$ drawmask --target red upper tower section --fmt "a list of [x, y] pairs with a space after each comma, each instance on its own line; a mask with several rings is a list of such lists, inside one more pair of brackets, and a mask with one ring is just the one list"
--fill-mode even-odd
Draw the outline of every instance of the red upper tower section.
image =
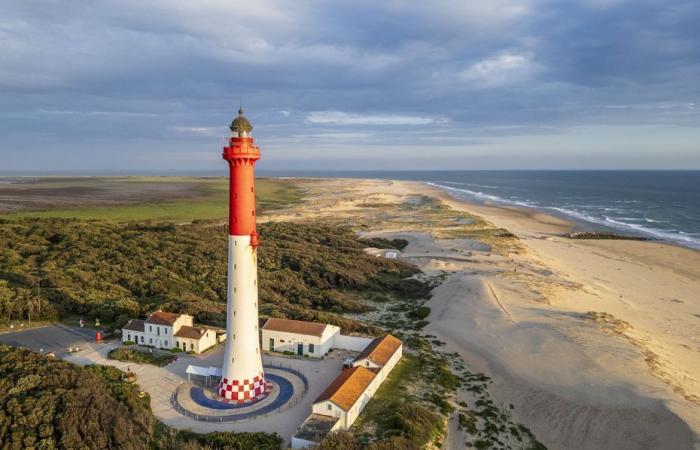
[[260, 157], [260, 151], [250, 134], [253, 127], [240, 109], [239, 116], [229, 125], [232, 133], [228, 146], [223, 148], [223, 158], [228, 161], [230, 169], [229, 223], [229, 234], [239, 236], [250, 235], [252, 246], [257, 246], [255, 199], [254, 174], [254, 164]]

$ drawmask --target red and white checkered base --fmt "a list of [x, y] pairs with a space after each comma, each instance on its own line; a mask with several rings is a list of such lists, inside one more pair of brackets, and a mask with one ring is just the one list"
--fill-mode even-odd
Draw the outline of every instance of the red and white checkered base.
[[230, 400], [241, 402], [251, 401], [263, 396], [266, 392], [266, 385], [263, 372], [251, 379], [239, 380], [228, 380], [227, 378], [223, 378], [220, 383], [218, 391], [220, 396]]

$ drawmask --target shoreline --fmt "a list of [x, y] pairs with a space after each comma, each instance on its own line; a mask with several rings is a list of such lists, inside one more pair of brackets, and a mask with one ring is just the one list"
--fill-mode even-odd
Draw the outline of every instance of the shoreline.
[[657, 236], [653, 231], [646, 229], [642, 231], [636, 230], [632, 226], [626, 225], [632, 230], [626, 231], [611, 225], [607, 225], [594, 220], [577, 217], [572, 214], [545, 207], [511, 204], [507, 200], [499, 201], [486, 200], [482, 201], [450, 195], [448, 191], [456, 189], [438, 185], [428, 181], [381, 178], [341, 178], [317, 176], [269, 176], [273, 178], [301, 181], [323, 180], [328, 181], [332, 180], [363, 181], [370, 181], [383, 182], [390, 181], [409, 184], [414, 183], [422, 185], [444, 194], [452, 200], [465, 203], [475, 208], [490, 208], [520, 212], [527, 216], [536, 216], [547, 217], [555, 221], [570, 224], [570, 229], [566, 232], [595, 232], [612, 233], [624, 237], [641, 238], [645, 240], [693, 250], [700, 252], [700, 247], [684, 244], [679, 240]]
[[[514, 418], [534, 432], [536, 437], [550, 449], [700, 450], [700, 324], [696, 295], [700, 288], [700, 251], [655, 241], [570, 239], [561, 236], [573, 228], [570, 222], [535, 211], [473, 204], [455, 199], [443, 191], [414, 180], [298, 179], [307, 200], [293, 211], [272, 216], [268, 220], [315, 220], [359, 224], [364, 237], [401, 238], [409, 242], [399, 255], [426, 273], [443, 279], [426, 305], [432, 308], [424, 332], [446, 343], [446, 349], [460, 354], [468, 366], [482, 370], [494, 380], [489, 390], [493, 399], [511, 411]], [[470, 436], [460, 429], [455, 416], [449, 421], [448, 448], [459, 449]], [[420, 198], [436, 199], [435, 205]]]
[[[439, 188], [418, 182], [394, 181], [417, 193], [439, 199], [455, 210], [472, 213], [515, 234], [526, 249], [526, 254], [514, 257], [515, 265], [529, 261], [577, 285], [571, 289], [555, 287], [544, 304], [533, 304], [526, 291], [497, 274], [477, 275], [456, 267], [449, 279], [438, 288], [428, 305], [434, 308], [427, 331], [448, 342], [448, 347], [494, 378], [493, 396], [504, 403], [515, 404], [516, 418], [531, 428], [539, 439], [552, 448], [700, 448], [699, 381], [695, 375], [700, 369], [697, 352], [700, 336], [692, 331], [700, 316], [693, 316], [693, 292], [700, 287], [700, 250], [660, 241], [611, 240], [579, 240], [563, 237], [575, 227], [571, 222], [527, 208], [481, 205], [455, 198]], [[619, 434], [643, 435], [649, 421], [655, 423], [654, 436], [648, 435], [644, 442], [614, 440]], [[665, 305], [666, 301], [689, 306], [678, 315]], [[592, 428], [607, 439], [599, 440], [582, 432]], [[541, 405], [541, 410], [522, 415], [532, 403]], [[538, 346], [521, 345], [516, 339], [534, 340]], [[542, 364], [542, 368], [534, 369], [522, 361], [524, 355], [533, 364]], [[624, 273], [614, 280], [603, 277], [613, 271]], [[667, 324], [682, 320], [678, 329]], [[572, 442], [586, 438], [575, 447]], [[674, 283], [679, 296], [672, 293]], [[647, 272], [665, 272], [650, 276]], [[678, 339], [685, 334], [690, 340]], [[677, 286], [682, 279], [686, 286]]]

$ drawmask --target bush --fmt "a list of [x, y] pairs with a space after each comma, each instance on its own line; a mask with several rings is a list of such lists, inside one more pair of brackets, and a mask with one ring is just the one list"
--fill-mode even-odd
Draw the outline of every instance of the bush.
[[411, 310], [407, 315], [410, 318], [416, 320], [422, 320], [426, 318], [430, 314], [431, 310], [431, 308], [427, 306], [418, 306], [418, 307]]
[[164, 354], [153, 352], [147, 352], [121, 347], [110, 351], [107, 358], [123, 361], [154, 365], [162, 367], [172, 362], [175, 358], [171, 355]]
[[26, 350], [0, 345], [0, 436], [0, 440], [6, 448], [22, 448], [31, 447], [42, 448], [141, 449], [153, 431], [156, 419], [150, 414], [149, 399], [138, 399], [137, 387], [121, 380], [122, 372], [112, 367], [97, 367], [81, 368], [65, 361], [46, 357]]

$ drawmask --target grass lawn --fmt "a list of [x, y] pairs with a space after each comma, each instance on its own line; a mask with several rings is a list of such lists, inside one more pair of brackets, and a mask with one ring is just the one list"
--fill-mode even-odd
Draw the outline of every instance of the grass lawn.
[[417, 356], [404, 353], [401, 360], [394, 368], [361, 413], [351, 429], [359, 434], [374, 430], [373, 434], [378, 438], [383, 438], [385, 433], [391, 430], [391, 425], [387, 422], [392, 419], [398, 404], [408, 399], [412, 396], [405, 387], [421, 374]]
[[[224, 178], [210, 178], [206, 179], [175, 177], [160, 177], [156, 178], [134, 177], [120, 182], [125, 183], [192, 183], [198, 185], [199, 193], [193, 197], [177, 200], [168, 200], [166, 196], [161, 200], [144, 203], [135, 202], [131, 204], [96, 206], [92, 205], [60, 207], [55, 209], [47, 209], [36, 211], [23, 211], [0, 215], [3, 218], [67, 218], [88, 220], [93, 219], [120, 222], [148, 220], [182, 222], [189, 222], [195, 220], [223, 220], [227, 218], [228, 210], [228, 180]], [[263, 178], [256, 180], [257, 206], [260, 213], [273, 209], [285, 207], [300, 201], [302, 197], [301, 190], [290, 180]], [[50, 191], [52, 185], [48, 183], [42, 186]], [[64, 182], [60, 188], [66, 187]]]
[[176, 359], [176, 356], [155, 352], [141, 351], [126, 347], [120, 347], [113, 350], [108, 353], [108, 358], [128, 362], [133, 362], [143, 364], [149, 364], [161, 367], [167, 365]]

